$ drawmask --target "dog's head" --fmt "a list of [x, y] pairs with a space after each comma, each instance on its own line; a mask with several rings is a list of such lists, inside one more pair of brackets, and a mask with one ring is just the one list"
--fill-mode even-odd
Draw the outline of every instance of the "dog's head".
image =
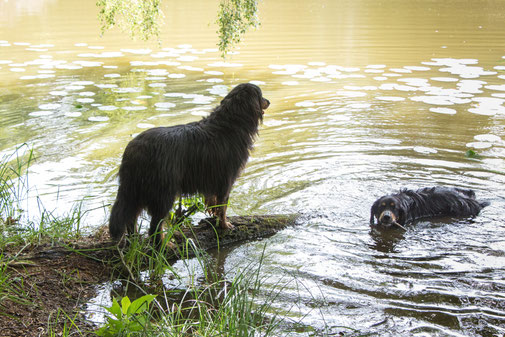
[[394, 195], [388, 195], [382, 197], [375, 201], [371, 208], [370, 224], [373, 225], [375, 224], [375, 219], [377, 219], [377, 225], [385, 227], [390, 227], [393, 225], [403, 225], [405, 222], [405, 216], [407, 211], [408, 206], [404, 200]]
[[221, 102], [221, 106], [225, 107], [231, 113], [236, 114], [240, 114], [242, 118], [250, 119], [251, 118], [257, 121], [262, 121], [264, 112], [264, 110], [268, 108], [270, 104], [269, 100], [263, 97], [261, 89], [258, 86], [251, 83], [242, 83], [233, 88], [225, 97]]

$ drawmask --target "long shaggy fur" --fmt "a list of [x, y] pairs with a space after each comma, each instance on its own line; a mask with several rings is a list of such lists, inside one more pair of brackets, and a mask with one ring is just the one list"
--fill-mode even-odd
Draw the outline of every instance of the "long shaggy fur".
[[394, 225], [400, 225], [400, 227], [408, 223], [418, 219], [440, 216], [446, 216], [469, 217], [478, 215], [482, 208], [486, 207], [490, 203], [486, 202], [480, 202], [476, 200], [474, 191], [470, 189], [466, 189], [447, 187], [428, 187], [419, 189], [416, 191], [403, 189], [398, 193], [384, 196], [375, 201], [371, 208], [370, 224], [374, 225], [377, 219], [377, 224], [387, 227]]
[[168, 214], [177, 196], [199, 194], [204, 195], [207, 205], [219, 219], [221, 227], [226, 228], [232, 227], [226, 220], [226, 206], [231, 188], [247, 161], [263, 115], [263, 110], [269, 106], [269, 101], [263, 98], [259, 87], [245, 82], [235, 87], [208, 116], [197, 122], [181, 125], [154, 128], [144, 131], [132, 140], [125, 149], [119, 171], [119, 185], [117, 197], [111, 211], [109, 230], [112, 238], [119, 239], [127, 228], [129, 234], [136, 232], [136, 220], [142, 210], [146, 209], [151, 216], [149, 235], [155, 235], [155, 241], [160, 239], [160, 223]]

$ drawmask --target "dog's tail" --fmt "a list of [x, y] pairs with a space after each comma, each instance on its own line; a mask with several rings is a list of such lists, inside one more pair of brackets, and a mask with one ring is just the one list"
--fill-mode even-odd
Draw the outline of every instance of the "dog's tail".
[[110, 218], [109, 223], [109, 231], [111, 238], [115, 240], [119, 240], [124, 233], [126, 228], [128, 228], [130, 232], [134, 232], [136, 224], [135, 223], [139, 212], [139, 208], [134, 199], [128, 198], [128, 194], [123, 191], [120, 186], [116, 200], [111, 210]]

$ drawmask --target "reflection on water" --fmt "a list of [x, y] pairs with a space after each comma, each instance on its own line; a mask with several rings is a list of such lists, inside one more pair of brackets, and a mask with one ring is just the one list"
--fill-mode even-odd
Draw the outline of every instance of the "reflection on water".
[[[262, 28], [246, 36], [246, 44], [232, 57], [223, 62], [215, 48], [214, 17], [216, 2], [196, 0], [166, 4], [167, 21], [161, 45], [131, 42], [114, 31], [99, 39], [94, 3], [53, 0], [26, 7], [24, 2], [0, 2], [0, 16], [7, 15], [0, 25], [0, 153], [9, 153], [25, 141], [34, 148], [37, 159], [30, 172], [30, 183], [48, 209], [64, 210], [64, 206], [88, 196], [85, 206], [91, 209], [111, 203], [117, 189], [116, 174], [122, 151], [132, 137], [148, 127], [191, 122], [207, 114], [236, 83], [254, 80], [272, 102], [251, 158], [231, 195], [231, 210], [237, 214], [302, 212], [306, 221], [268, 239], [242, 245], [218, 256], [226, 275], [260, 258], [266, 242], [265, 294], [281, 280], [293, 278], [273, 305], [281, 312], [292, 307], [285, 319], [330, 334], [339, 332], [341, 325], [384, 336], [413, 335], [499, 335], [505, 333], [505, 238], [503, 188], [505, 181], [505, 52], [503, 48], [505, 5], [500, 1], [349, 1], [263, 2], [261, 8]], [[405, 232], [376, 233], [368, 226], [369, 208], [376, 198], [404, 187], [416, 188], [439, 184], [474, 188], [478, 198], [492, 202], [474, 221], [451, 219], [418, 222]], [[91, 212], [87, 220], [90, 227], [107, 221], [108, 207]], [[464, 157], [469, 148], [481, 156], [475, 159]]]

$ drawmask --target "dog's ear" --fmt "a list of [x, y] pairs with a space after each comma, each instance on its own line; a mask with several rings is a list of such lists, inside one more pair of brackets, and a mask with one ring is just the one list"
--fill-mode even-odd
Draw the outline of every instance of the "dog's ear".
[[230, 92], [221, 102], [221, 107], [223, 108], [223, 112], [232, 118], [236, 117], [248, 121], [252, 126], [257, 126], [258, 122], [263, 120], [263, 111], [261, 105], [262, 96], [260, 88], [250, 83], [242, 83], [233, 88]]
[[409, 208], [409, 203], [405, 200], [401, 200], [403, 201], [399, 203], [398, 206], [399, 212], [398, 210], [399, 215], [398, 219], [398, 223], [404, 226], [407, 220], [407, 216]]
[[370, 225], [374, 225], [375, 223], [375, 215], [378, 210], [378, 201], [375, 201], [371, 208], [370, 223]]

